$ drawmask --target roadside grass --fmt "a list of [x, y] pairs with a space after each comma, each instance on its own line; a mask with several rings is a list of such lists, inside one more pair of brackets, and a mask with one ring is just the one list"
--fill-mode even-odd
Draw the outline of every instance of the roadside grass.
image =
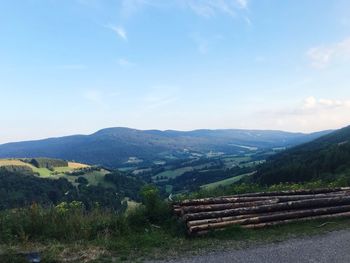
[[[290, 238], [305, 237], [343, 229], [350, 229], [350, 219], [332, 219], [301, 222], [261, 229], [246, 229], [236, 226], [220, 231], [213, 231], [204, 236], [190, 237], [186, 234], [185, 225], [173, 216], [169, 205], [162, 200], [157, 189], [152, 186], [145, 186], [141, 192], [142, 204], [123, 214], [118, 214], [110, 210], [106, 210], [99, 207], [89, 211], [85, 210], [81, 202], [61, 203], [55, 207], [45, 208], [35, 205], [28, 208], [0, 211], [0, 262], [15, 262], [13, 258], [22, 258], [15, 255], [28, 251], [40, 251], [44, 262], [117, 262], [124, 261], [139, 262], [152, 259], [164, 259], [184, 257], [214, 251], [245, 248], [251, 246], [263, 245], [273, 242], [279, 242]], [[323, 182], [317, 181], [304, 184], [284, 184], [276, 185], [266, 189], [255, 185], [247, 185], [243, 184], [230, 187], [226, 190], [233, 193], [268, 190], [295, 189], [310, 189], [323, 186]], [[337, 182], [327, 185], [333, 187], [343, 182]], [[216, 192], [203, 192], [198, 195], [211, 193], [216, 195]]]
[[253, 246], [265, 245], [270, 243], [279, 242], [293, 238], [303, 238], [343, 229], [350, 229], [350, 219], [339, 219], [330, 221], [320, 220], [298, 223], [255, 230], [248, 230], [237, 227], [232, 227], [223, 231], [210, 232], [207, 236], [197, 237], [187, 237], [182, 230], [174, 231], [174, 229], [160, 228], [149, 226], [139, 231], [134, 232], [116, 237], [106, 235], [91, 241], [85, 240], [80, 240], [73, 242], [65, 242], [54, 240], [46, 240], [39, 242], [27, 242], [12, 244], [0, 245], [0, 262], [23, 262], [17, 255], [18, 261], [11, 261], [16, 254], [27, 251], [40, 251], [44, 262], [119, 262], [124, 261], [137, 262], [141, 262], [145, 260], [155, 260], [186, 257], [216, 251], [221, 251], [233, 249], [241, 249]]

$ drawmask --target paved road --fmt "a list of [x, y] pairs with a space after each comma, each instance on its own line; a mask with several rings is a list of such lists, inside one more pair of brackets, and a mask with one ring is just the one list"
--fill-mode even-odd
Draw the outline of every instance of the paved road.
[[215, 252], [190, 258], [164, 261], [162, 262], [181, 263], [199, 263], [212, 262], [219, 263], [223, 262], [246, 263], [325, 263], [350, 263], [350, 230], [344, 230], [328, 233], [323, 235], [306, 238], [294, 239], [279, 243], [275, 243], [257, 247], [238, 250], [219, 252]]

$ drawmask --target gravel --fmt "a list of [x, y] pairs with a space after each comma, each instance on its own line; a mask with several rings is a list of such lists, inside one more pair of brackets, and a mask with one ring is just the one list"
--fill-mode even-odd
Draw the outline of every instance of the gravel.
[[162, 262], [181, 263], [198, 263], [213, 262], [218, 263], [222, 262], [247, 263], [305, 263], [339, 263], [350, 263], [350, 230], [341, 230], [332, 232], [322, 235], [303, 238], [292, 239], [278, 243], [274, 243], [261, 246], [248, 248], [239, 250], [233, 250], [218, 252], [213, 252], [197, 256], [186, 258], [176, 259], [172, 259], [164, 261], [152, 261], [158, 263]]

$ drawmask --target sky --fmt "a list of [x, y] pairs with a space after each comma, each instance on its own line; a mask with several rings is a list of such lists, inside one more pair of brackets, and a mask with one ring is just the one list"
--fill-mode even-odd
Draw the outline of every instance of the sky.
[[339, 128], [350, 124], [350, 0], [309, 0], [303, 1], [281, 0], [12, 0], [0, 2], [0, 143], [76, 134], [89, 134], [106, 127], [129, 127], [141, 129], [166, 129], [189, 130], [203, 128], [213, 129], [230, 128], [279, 130], [307, 132]]

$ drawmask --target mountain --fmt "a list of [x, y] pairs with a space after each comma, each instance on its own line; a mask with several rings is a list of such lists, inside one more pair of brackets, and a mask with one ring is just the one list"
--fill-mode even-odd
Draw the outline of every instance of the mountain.
[[350, 126], [338, 130], [312, 141], [295, 147], [280, 153], [273, 156], [263, 165], [259, 169], [255, 176], [255, 181], [264, 184], [273, 184], [281, 182], [300, 182], [318, 179], [331, 179], [350, 170]]
[[225, 130], [208, 130], [180, 131], [168, 130], [164, 131], [154, 130], [139, 130], [127, 128], [107, 128], [90, 135], [78, 135], [33, 141], [10, 143], [0, 145], [0, 158], [46, 157], [77, 161], [90, 164], [98, 164], [113, 168], [130, 161], [142, 161], [145, 163], [164, 159], [166, 156], [184, 154], [190, 152], [207, 153], [211, 151], [232, 154], [252, 151], [252, 149], [268, 149], [280, 147], [289, 147], [306, 142], [310, 141], [330, 132], [326, 131], [311, 134], [293, 133], [280, 131], [248, 130], [229, 129]]

